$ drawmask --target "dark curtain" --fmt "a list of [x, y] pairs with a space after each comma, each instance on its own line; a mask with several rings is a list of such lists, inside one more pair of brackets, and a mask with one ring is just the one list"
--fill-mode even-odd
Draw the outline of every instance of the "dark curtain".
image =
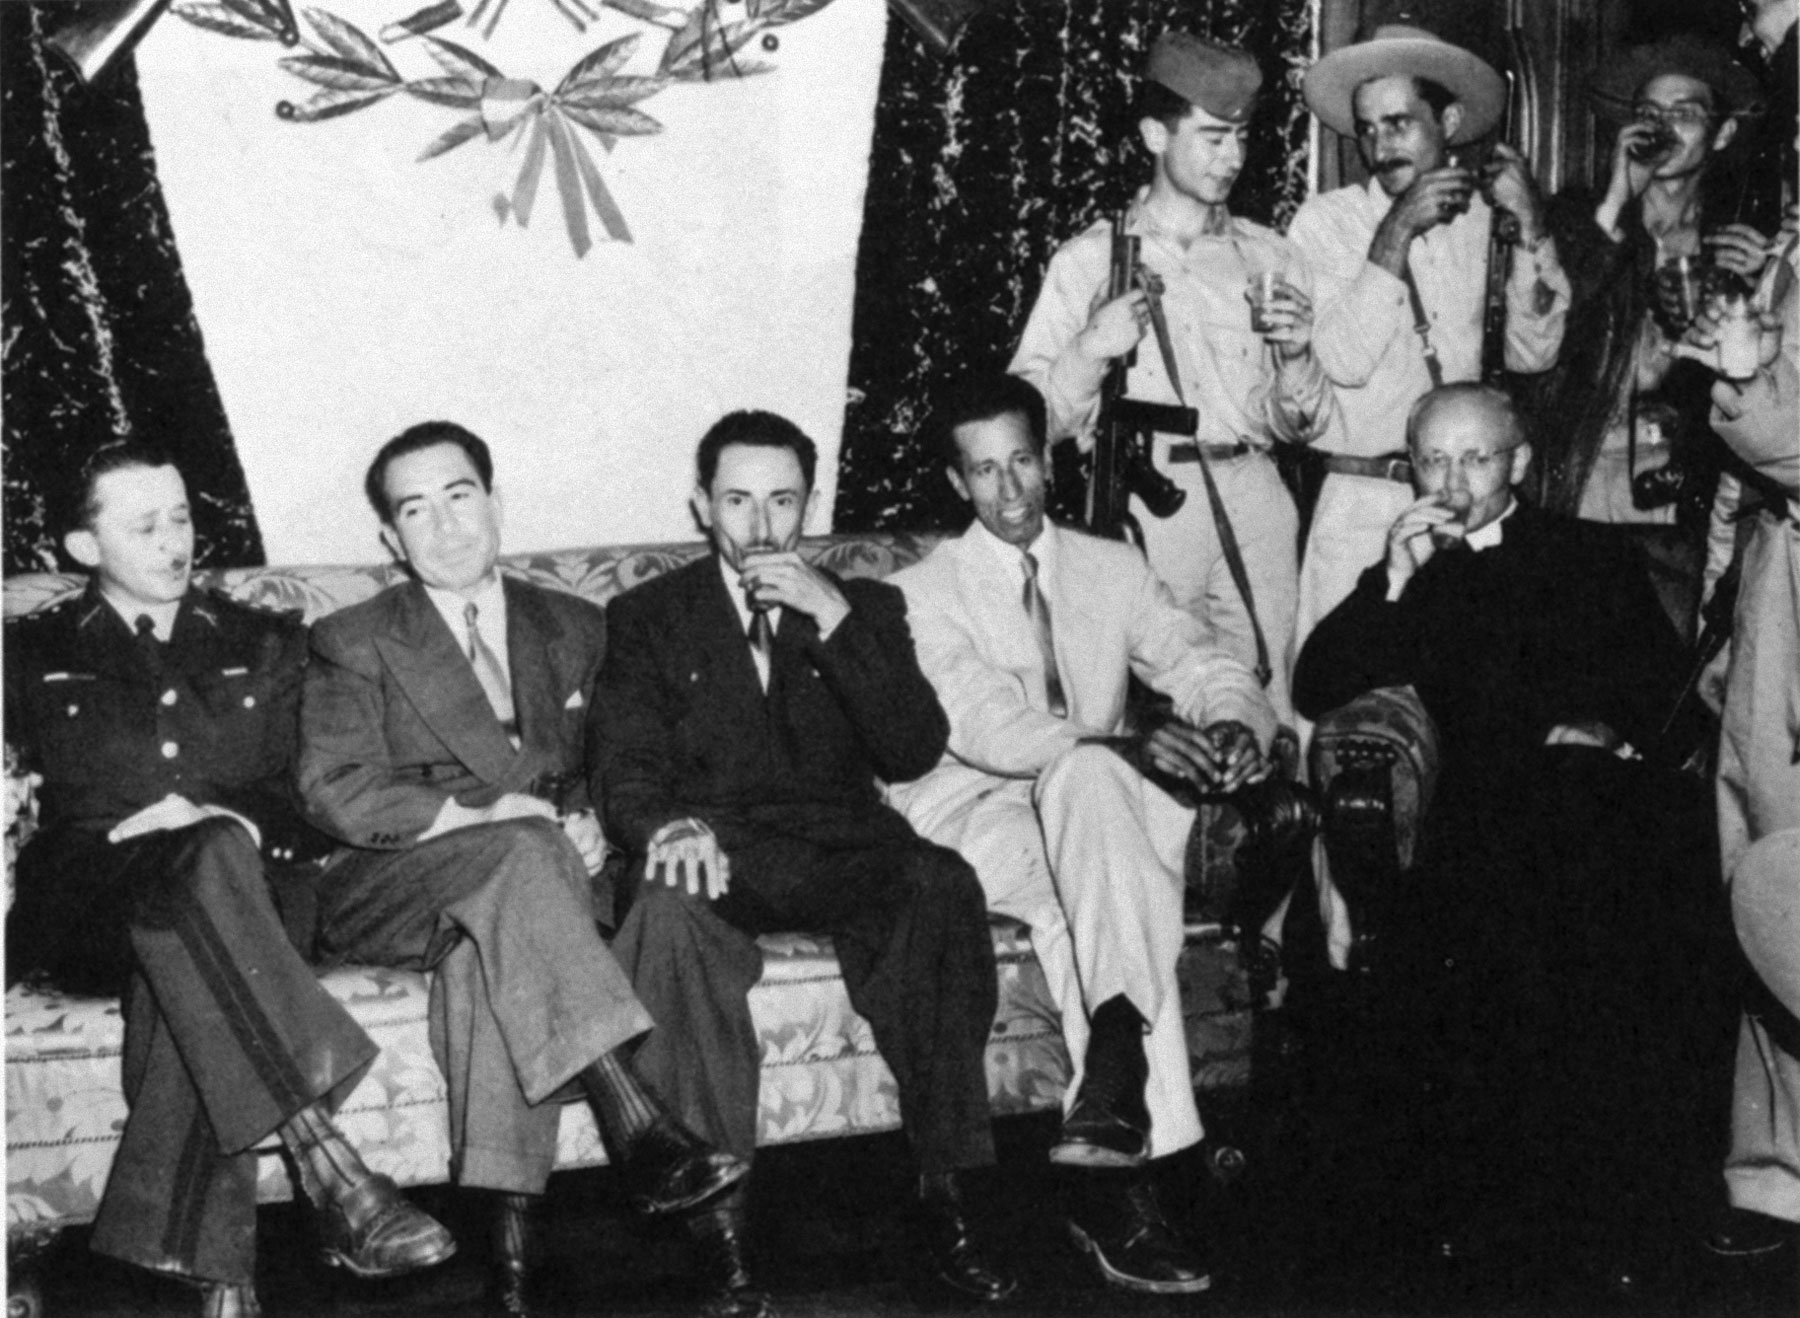
[[55, 567], [74, 472], [88, 452], [117, 437], [156, 441], [171, 451], [186, 477], [195, 520], [199, 562], [220, 565], [261, 564], [264, 551], [230, 430], [205, 353], [159, 186], [134, 65], [127, 57], [87, 88], [45, 40], [64, 5], [0, 3], [0, 405], [3, 409], [5, 572]]
[[[1245, 169], [1230, 200], [1233, 213], [1282, 227], [1305, 193], [1308, 120], [1298, 88], [1311, 43], [1307, 0], [999, 0], [969, 25], [951, 59], [934, 57], [903, 22], [890, 22], [876, 120], [856, 286], [850, 385], [835, 517], [836, 530], [923, 529], [960, 524], [967, 516], [918, 434], [932, 388], [965, 369], [1006, 366], [1054, 248], [1098, 217], [1124, 206], [1150, 173], [1129, 109], [1139, 70], [1155, 35], [1176, 27], [1245, 47], [1260, 59], [1266, 80]], [[1080, 499], [1074, 472], [1058, 471], [1059, 513], [1068, 517]]]

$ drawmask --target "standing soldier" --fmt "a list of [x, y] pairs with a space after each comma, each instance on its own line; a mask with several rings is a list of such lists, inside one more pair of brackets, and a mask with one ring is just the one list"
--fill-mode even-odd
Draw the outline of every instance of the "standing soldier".
[[1263, 75], [1249, 53], [1172, 31], [1153, 46], [1139, 89], [1137, 128], [1153, 162], [1153, 175], [1118, 222], [1124, 234], [1140, 239], [1141, 276], [1115, 297], [1109, 283], [1114, 222], [1099, 220], [1056, 252], [1011, 366], [1045, 396], [1051, 441], [1073, 436], [1086, 450], [1101, 422], [1101, 386], [1114, 361], [1137, 350], [1127, 383], [1131, 398], [1198, 409], [1193, 434], [1155, 433], [1150, 457], [1187, 496], [1175, 515], [1160, 519], [1134, 494], [1131, 503], [1150, 563], [1183, 607], [1202, 620], [1234, 658], [1269, 670], [1268, 693], [1283, 721], [1293, 721], [1287, 683], [1293, 648], [1297, 583], [1297, 512], [1269, 453], [1275, 442], [1309, 442], [1322, 431], [1331, 407], [1330, 385], [1311, 349], [1311, 278], [1296, 248], [1271, 230], [1230, 214], [1226, 203], [1245, 162], [1247, 136]]

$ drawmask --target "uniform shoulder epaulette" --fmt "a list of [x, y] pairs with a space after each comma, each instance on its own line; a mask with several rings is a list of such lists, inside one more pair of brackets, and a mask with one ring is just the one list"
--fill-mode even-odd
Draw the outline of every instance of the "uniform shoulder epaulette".
[[286, 607], [242, 600], [217, 587], [208, 587], [202, 591], [206, 607], [218, 609], [225, 613], [264, 621], [275, 620], [299, 625], [304, 621], [304, 610], [299, 607]]
[[35, 628], [72, 617], [86, 597], [85, 592], [76, 592], [53, 603], [6, 619], [7, 627]]

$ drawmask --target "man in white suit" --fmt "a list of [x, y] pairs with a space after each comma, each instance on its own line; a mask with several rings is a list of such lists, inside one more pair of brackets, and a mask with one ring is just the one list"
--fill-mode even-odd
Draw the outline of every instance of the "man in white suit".
[[[950, 717], [949, 750], [934, 771], [891, 792], [893, 801], [928, 840], [959, 849], [977, 870], [992, 910], [1027, 923], [1058, 1006], [1075, 1070], [1054, 1161], [1076, 1167], [1137, 1169], [1130, 1177], [1089, 1177], [1070, 1226], [1109, 1283], [1154, 1293], [1195, 1293], [1211, 1284], [1205, 1258], [1169, 1228], [1157, 1207], [1145, 1162], [1178, 1152], [1201, 1139], [1175, 977], [1183, 936], [1183, 856], [1194, 813], [1144, 776], [1133, 763], [1209, 791], [1226, 793], [1266, 777], [1276, 714], [1250, 671], [1212, 643], [1133, 547], [1075, 532], [1046, 521], [1045, 407], [1037, 391], [1015, 376], [973, 376], [946, 397], [935, 418], [951, 483], [977, 514], [969, 530], [891, 579], [904, 590], [920, 663]], [[1120, 745], [1130, 673], [1171, 699], [1176, 717], [1139, 742]]]

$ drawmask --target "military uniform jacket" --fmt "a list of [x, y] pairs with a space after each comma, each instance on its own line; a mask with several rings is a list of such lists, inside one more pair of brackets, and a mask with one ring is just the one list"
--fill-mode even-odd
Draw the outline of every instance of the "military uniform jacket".
[[297, 617], [258, 610], [218, 593], [191, 589], [179, 608], [169, 642], [149, 652], [93, 583], [79, 597], [7, 624], [5, 639], [5, 736], [23, 755], [26, 767], [41, 773], [40, 824], [47, 831], [68, 827], [104, 833], [121, 820], [174, 792], [200, 805], [220, 805], [251, 819], [261, 831], [265, 858], [286, 860], [320, 852], [324, 843], [301, 819], [290, 780], [297, 739], [297, 708], [306, 656], [306, 629]]

